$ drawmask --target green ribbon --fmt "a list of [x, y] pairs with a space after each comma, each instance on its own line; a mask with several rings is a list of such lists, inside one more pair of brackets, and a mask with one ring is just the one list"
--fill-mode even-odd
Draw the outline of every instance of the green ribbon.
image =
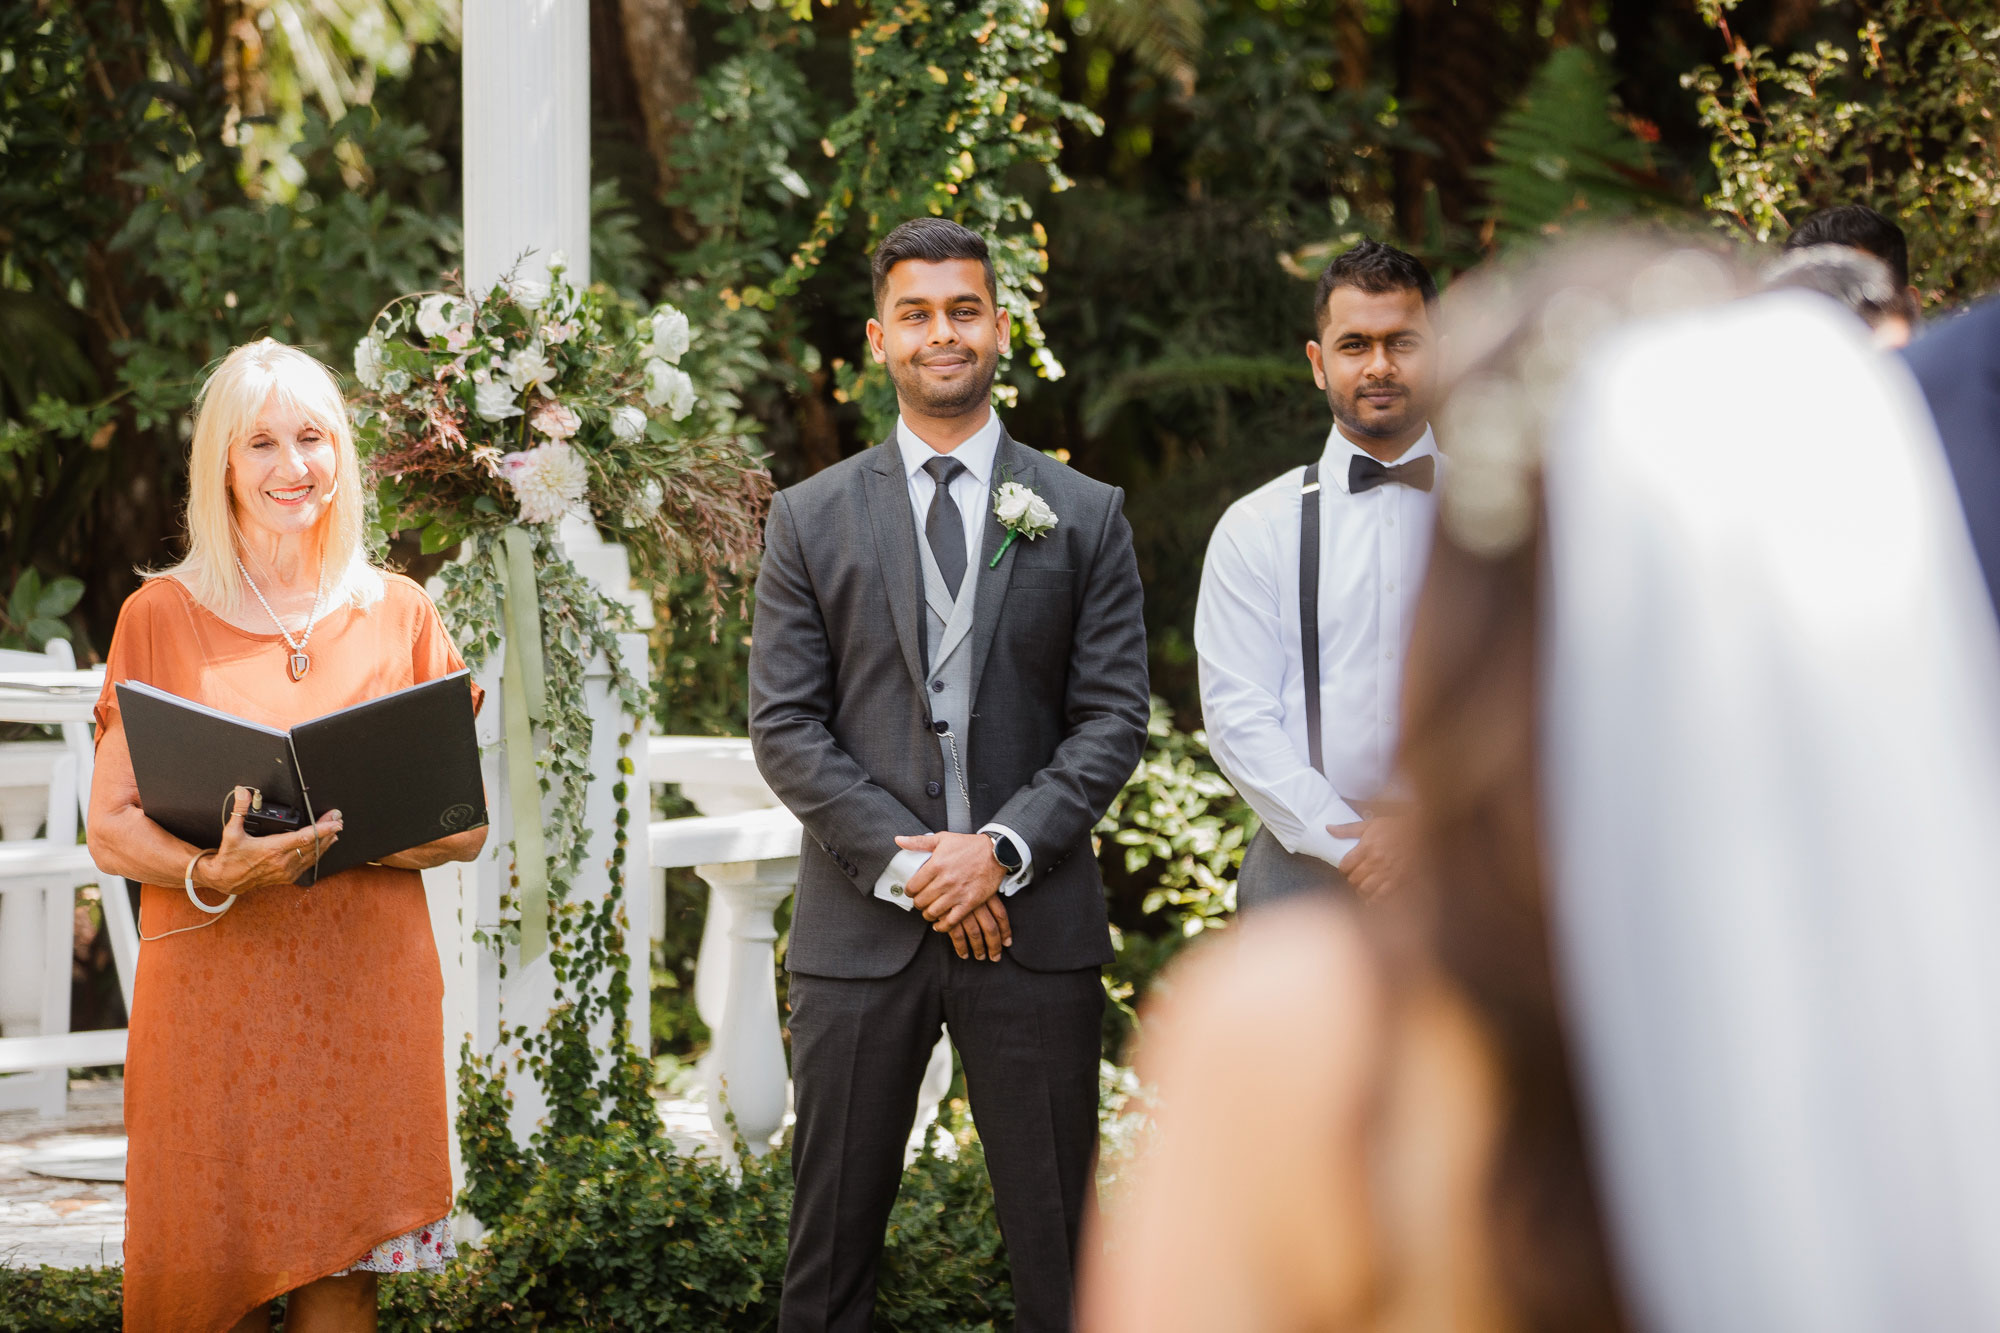
[[532, 724], [547, 720], [547, 694], [532, 536], [519, 526], [510, 526], [501, 533], [506, 637], [502, 696], [510, 801], [514, 819], [514, 844], [521, 923], [520, 961], [524, 964], [546, 951], [549, 913], [547, 857], [541, 818], [541, 796]]

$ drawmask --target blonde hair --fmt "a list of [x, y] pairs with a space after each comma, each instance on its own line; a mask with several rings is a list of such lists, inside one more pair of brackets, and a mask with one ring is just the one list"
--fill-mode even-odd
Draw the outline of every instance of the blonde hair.
[[241, 533], [227, 477], [230, 447], [250, 435], [267, 403], [275, 399], [301, 413], [334, 441], [337, 458], [331, 507], [321, 520], [328, 608], [347, 602], [362, 608], [383, 596], [382, 574], [368, 561], [364, 536], [365, 506], [359, 459], [341, 392], [332, 372], [310, 354], [266, 338], [235, 348], [216, 366], [196, 395], [185, 520], [188, 544], [185, 558], [167, 569], [140, 572], [147, 578], [174, 576], [203, 604], [222, 614], [234, 614], [247, 596], [237, 561], [241, 548]]

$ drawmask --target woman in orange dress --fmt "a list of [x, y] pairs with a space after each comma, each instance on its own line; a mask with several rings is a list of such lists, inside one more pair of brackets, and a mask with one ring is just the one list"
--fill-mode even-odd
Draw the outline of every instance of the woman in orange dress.
[[99, 867], [144, 884], [126, 1080], [125, 1118], [129, 1141], [124, 1326], [128, 1333], [219, 1333], [265, 1329], [268, 1302], [287, 1292], [290, 1333], [375, 1329], [377, 1273], [439, 1268], [454, 1252], [447, 1219], [452, 1205], [439, 965], [419, 870], [478, 854], [486, 831], [460, 833], [298, 889], [293, 882], [341, 833], [340, 812], [323, 811], [312, 828], [262, 838], [244, 833], [245, 791], [217, 849], [187, 845], [143, 813], [113, 684], [140, 681], [279, 729], [453, 671], [463, 666], [426, 594], [413, 582], [370, 566], [364, 553], [362, 477], [344, 406], [332, 374], [309, 356], [265, 339], [231, 352], [202, 388], [191, 450], [187, 558], [150, 578], [121, 610], [100, 702], [88, 841]]

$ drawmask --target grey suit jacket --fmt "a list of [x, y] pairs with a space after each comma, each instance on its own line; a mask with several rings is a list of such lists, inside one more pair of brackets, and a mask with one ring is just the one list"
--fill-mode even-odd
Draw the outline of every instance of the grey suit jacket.
[[[751, 741], [761, 774], [805, 828], [787, 967], [805, 974], [852, 978], [891, 976], [909, 963], [929, 926], [921, 914], [873, 898], [874, 885], [896, 851], [893, 837], [944, 830], [946, 772], [929, 713], [917, 530], [894, 438], [775, 496], [757, 586], [749, 675]], [[1002, 432], [993, 479], [1030, 485], [1054, 508], [1059, 526], [1033, 543], [1018, 537], [989, 569], [1006, 535], [987, 505], [972, 644], [972, 717], [948, 720], [965, 746], [974, 826], [994, 820], [1021, 833], [1036, 857], [1033, 880], [1007, 901], [1017, 963], [1050, 972], [1103, 965], [1113, 959], [1099, 874], [1089, 831], [1140, 761], [1146, 734], [1149, 689], [1140, 582], [1120, 492], [1018, 444]]]

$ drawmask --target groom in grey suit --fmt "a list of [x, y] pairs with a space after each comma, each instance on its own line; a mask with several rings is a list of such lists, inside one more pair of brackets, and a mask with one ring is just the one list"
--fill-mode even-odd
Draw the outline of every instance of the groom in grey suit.
[[[1020, 1330], [1069, 1329], [1073, 1265], [1095, 1148], [1102, 966], [1113, 958], [1090, 830], [1141, 758], [1149, 709], [1142, 592], [1120, 493], [1010, 440], [991, 407], [991, 385], [1009, 334], [984, 238], [950, 221], [925, 217], [896, 228], [874, 253], [870, 347], [895, 384], [901, 414], [894, 437], [775, 496], [757, 590], [750, 668], [750, 732], [760, 772], [806, 828], [789, 947], [796, 1190], [779, 1324], [784, 1333], [869, 1329], [880, 1253], [927, 1058], [945, 1024], [960, 1056], [1006, 1243]], [[1028, 488], [1055, 514], [1052, 531], [1011, 537], [994, 511], [1006, 483]]]

